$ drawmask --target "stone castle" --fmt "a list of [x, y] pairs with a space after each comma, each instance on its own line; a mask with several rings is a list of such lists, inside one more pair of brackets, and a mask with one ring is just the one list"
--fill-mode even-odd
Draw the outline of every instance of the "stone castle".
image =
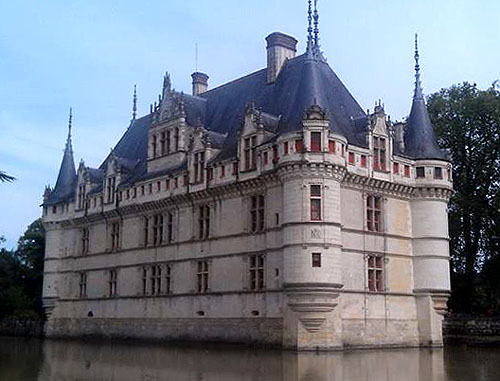
[[390, 122], [380, 101], [371, 113], [363, 110], [330, 67], [319, 48], [318, 12], [309, 4], [309, 26], [306, 53], [296, 56], [297, 40], [280, 32], [267, 36], [267, 67], [209, 91], [207, 74], [194, 72], [192, 96], [173, 90], [169, 75], [165, 75], [161, 97], [146, 116], [136, 117], [135, 98], [133, 118], [124, 135], [99, 168], [88, 168], [82, 161], [75, 171], [70, 128], [56, 187], [44, 191], [43, 218], [47, 233], [43, 301], [47, 316], [46, 335], [50, 337], [77, 337], [86, 336], [251, 343], [303, 350], [404, 346], [442, 346], [441, 324], [450, 290], [447, 205], [452, 189], [451, 165], [438, 147], [422, 93], [418, 52], [416, 48], [416, 82], [410, 114], [405, 124]]

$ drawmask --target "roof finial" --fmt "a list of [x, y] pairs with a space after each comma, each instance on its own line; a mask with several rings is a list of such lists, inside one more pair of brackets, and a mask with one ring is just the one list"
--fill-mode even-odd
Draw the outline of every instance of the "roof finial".
[[317, 7], [318, 0], [314, 0], [314, 46], [317, 48], [319, 48], [319, 15]]
[[133, 103], [133, 109], [132, 120], [134, 120], [136, 119], [137, 109], [137, 92], [136, 85], [134, 85]]
[[415, 57], [414, 55], [415, 61], [415, 80], [416, 78], [415, 85], [415, 89], [414, 98], [423, 98], [423, 92], [421, 84], [420, 75], [419, 55], [418, 42], [418, 35], [416, 32], [415, 37]]
[[65, 151], [69, 151], [72, 152], [71, 131], [72, 133], [72, 109], [70, 106], [68, 125], [68, 134], [67, 138]]
[[313, 44], [313, 37], [312, 18], [312, 0], [308, 0], [308, 27], [307, 32], [308, 30], [307, 45], [307, 50], [308, 52], [312, 50]]

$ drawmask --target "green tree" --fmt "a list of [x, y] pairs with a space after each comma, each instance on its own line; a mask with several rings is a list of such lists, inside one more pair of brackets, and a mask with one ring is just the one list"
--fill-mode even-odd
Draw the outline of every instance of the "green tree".
[[455, 194], [451, 198], [449, 207], [451, 264], [452, 270], [452, 296], [450, 302], [451, 310], [471, 313], [484, 312], [493, 307], [495, 298], [500, 299], [500, 284], [491, 284], [488, 292], [485, 280], [492, 277], [492, 266], [500, 272], [500, 265], [498, 236], [500, 235], [500, 189], [500, 92], [496, 82], [488, 90], [479, 90], [476, 85], [465, 82], [440, 91], [430, 96], [428, 100], [428, 108], [441, 146], [449, 151], [452, 163]]

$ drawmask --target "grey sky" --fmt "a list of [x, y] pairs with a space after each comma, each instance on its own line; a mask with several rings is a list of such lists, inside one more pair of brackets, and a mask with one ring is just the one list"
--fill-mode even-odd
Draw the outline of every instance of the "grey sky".
[[[11, 247], [28, 224], [40, 215], [39, 205], [45, 184], [55, 184], [67, 132], [68, 107], [74, 107], [73, 139], [76, 163], [83, 157], [87, 165], [98, 166], [125, 130], [131, 117], [131, 100], [134, 83], [138, 87], [139, 115], [146, 114], [161, 88], [164, 71], [170, 71], [175, 89], [190, 92], [190, 74], [195, 70], [195, 42], [199, 51], [199, 69], [210, 75], [210, 87], [216, 86], [264, 67], [266, 59], [264, 38], [275, 30], [294, 35], [299, 41], [299, 52], [305, 49], [307, 0], [268, 0], [234, 1], [225, 0], [101, 1], [93, 0], [11, 1], [3, 0], [0, 7], [0, 168], [19, 178], [14, 184], [0, 184], [0, 234], [8, 238], [7, 246]], [[483, 89], [500, 77], [500, 2], [495, 0], [418, 0], [358, 0], [344, 1], [320, 0], [322, 49], [330, 64], [364, 109], [373, 108], [374, 101], [381, 98], [393, 120], [405, 117], [409, 110], [413, 85], [413, 38], [415, 32], [419, 32], [423, 86], [426, 94], [465, 80], [478, 83]]]

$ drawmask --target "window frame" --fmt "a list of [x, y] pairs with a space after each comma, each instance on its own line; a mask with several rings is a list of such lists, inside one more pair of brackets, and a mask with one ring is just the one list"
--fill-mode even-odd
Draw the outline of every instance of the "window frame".
[[372, 232], [383, 232], [382, 215], [382, 204], [383, 200], [381, 196], [371, 194], [366, 196], [365, 210], [366, 212], [366, 227], [367, 231]]
[[265, 274], [265, 266], [266, 256], [263, 254], [253, 254], [249, 256], [249, 289], [253, 291], [258, 291], [266, 289]]
[[377, 255], [367, 255], [366, 261], [367, 275], [367, 283], [366, 287], [369, 292], [385, 292], [385, 287], [384, 283], [385, 281], [385, 261], [383, 256]]
[[200, 294], [207, 293], [209, 290], [209, 261], [207, 260], [200, 260], [196, 262], [196, 270], [197, 292]]
[[[322, 185], [318, 184], [310, 184], [309, 187], [310, 211], [310, 221], [323, 221], [322, 204], [322, 195], [323, 191], [322, 189]], [[313, 192], [313, 189], [320, 191], [318, 192]]]

